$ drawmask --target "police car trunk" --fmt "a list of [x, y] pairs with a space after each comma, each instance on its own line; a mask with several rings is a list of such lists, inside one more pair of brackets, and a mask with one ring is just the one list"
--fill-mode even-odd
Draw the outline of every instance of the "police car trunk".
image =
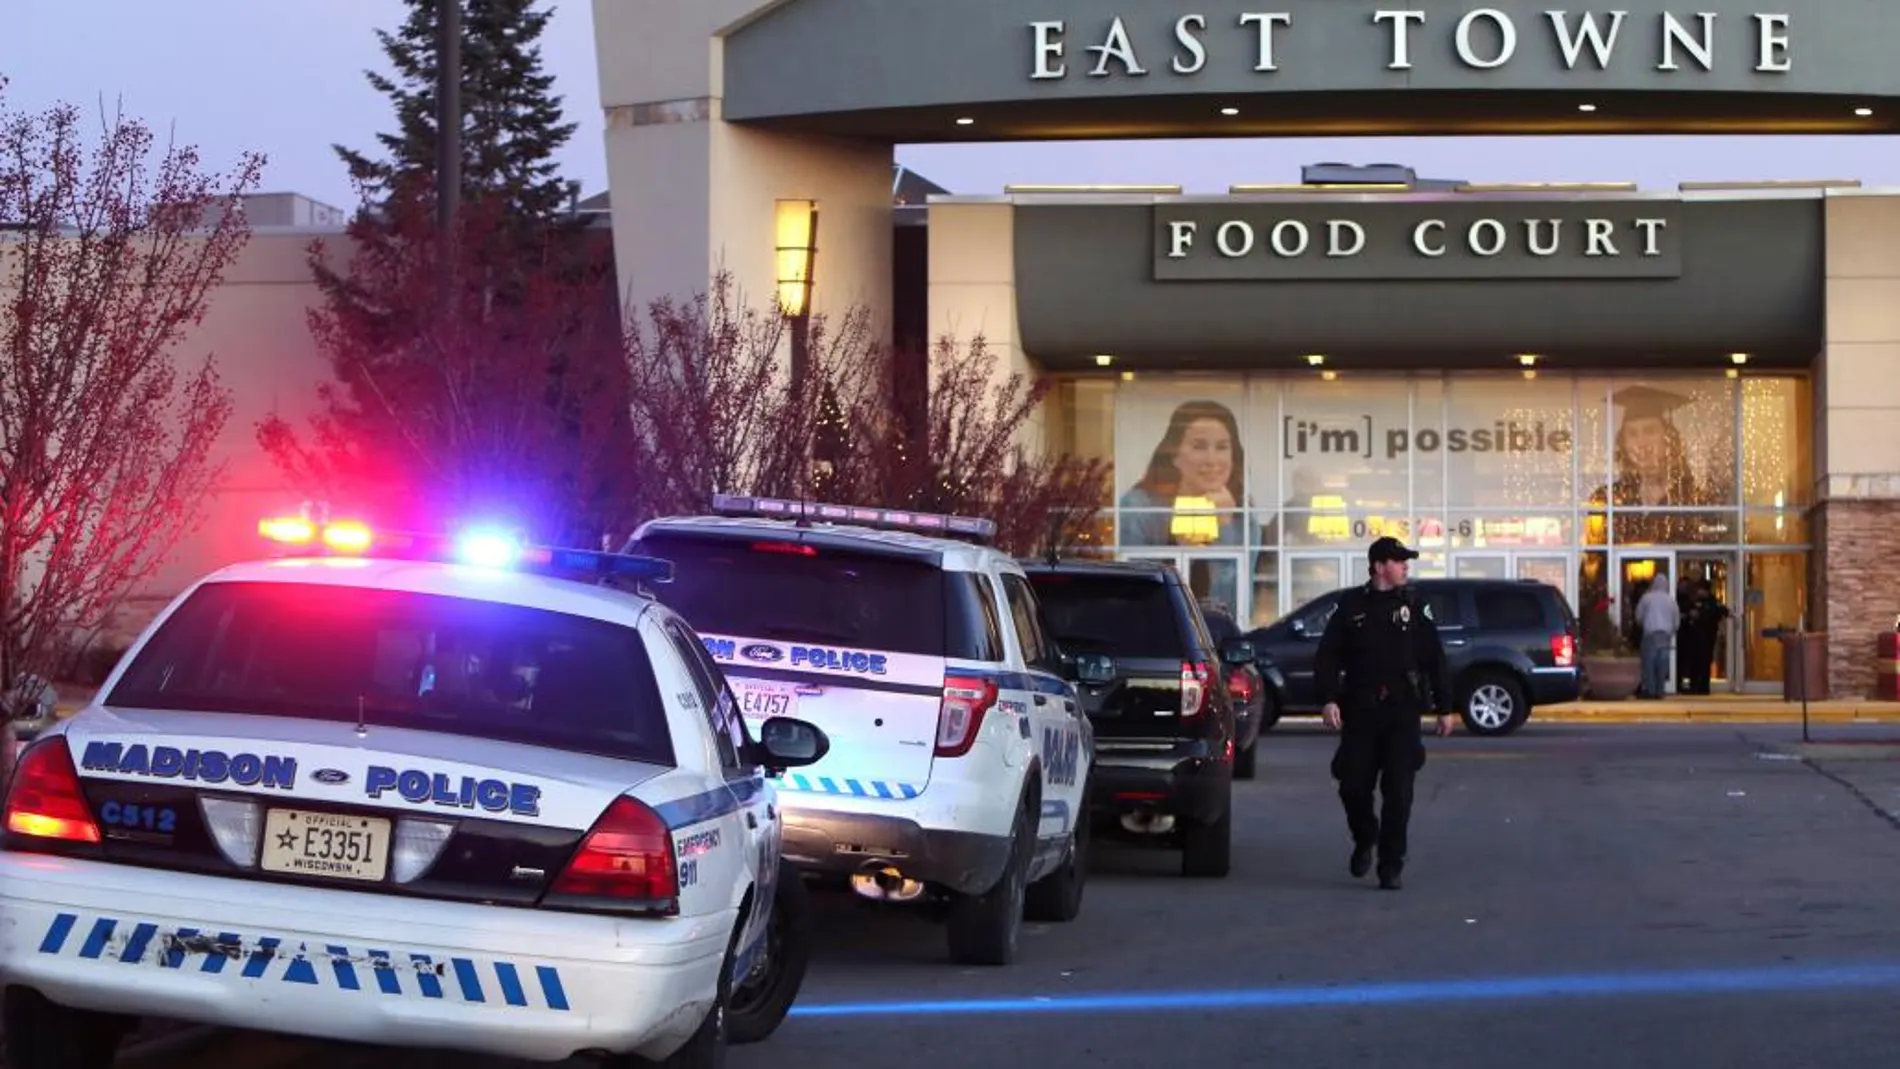
[[942, 550], [927, 540], [895, 532], [856, 530], [849, 532], [707, 519], [649, 527], [631, 551], [662, 556], [673, 563], [675, 577], [654, 592], [702, 635], [749, 719], [794, 716], [819, 725], [831, 741], [823, 761], [785, 776], [782, 790], [889, 800], [912, 800], [927, 791], [936, 757], [956, 757], [968, 751], [996, 688], [958, 663], [984, 659], [986, 597], [981, 574], [945, 569]]
[[89, 715], [24, 756], [9, 813], [10, 830], [35, 835], [34, 849], [130, 865], [403, 896], [618, 913], [669, 912], [677, 907], [664, 820], [623, 793], [675, 764], [654, 669], [635, 630], [535, 605], [530, 579], [494, 576], [496, 602], [451, 596], [449, 580], [397, 564], [364, 561], [357, 571], [316, 567], [299, 577], [286, 561], [281, 582], [213, 581], [199, 586], [158, 628]]

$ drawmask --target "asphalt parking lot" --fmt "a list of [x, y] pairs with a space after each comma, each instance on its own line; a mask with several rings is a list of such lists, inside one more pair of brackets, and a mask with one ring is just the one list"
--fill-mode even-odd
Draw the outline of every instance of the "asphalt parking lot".
[[[1240, 784], [1235, 872], [1227, 881], [1189, 882], [1176, 876], [1172, 854], [1100, 851], [1082, 919], [1071, 925], [1029, 927], [1020, 965], [1000, 971], [944, 965], [941, 931], [913, 916], [835, 897], [822, 904], [823, 944], [793, 1017], [770, 1043], [732, 1051], [734, 1069], [900, 1062], [908, 1069], [958, 1069], [1034, 1062], [1039, 1068], [1148, 1067], [1186, 1057], [1221, 1066], [1591, 1067], [1890, 1066], [1900, 1032], [1900, 743], [1900, 729], [1829, 726], [1806, 752], [1793, 726], [1533, 725], [1509, 740], [1435, 739], [1421, 783], [1406, 890], [1390, 894], [1345, 874], [1348, 844], [1326, 769], [1331, 738], [1301, 724], [1266, 737], [1258, 781]], [[223, 1033], [123, 1063], [159, 1067], [502, 1067], [514, 1063]]]

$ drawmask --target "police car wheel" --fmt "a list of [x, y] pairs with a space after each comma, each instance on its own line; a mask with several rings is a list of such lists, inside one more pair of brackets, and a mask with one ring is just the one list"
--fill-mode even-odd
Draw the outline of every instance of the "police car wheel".
[[[1084, 803], [1072, 834], [1073, 844], [1068, 857], [1061, 867], [1027, 888], [1025, 903], [1025, 918], [1032, 921], [1064, 923], [1072, 921], [1079, 916], [1087, 880], [1091, 822], [1089, 807]], [[1088, 791], [1085, 787], [1082, 798], [1088, 798]]]
[[1016, 956], [1026, 899], [1027, 877], [1035, 826], [1029, 814], [1039, 810], [1039, 802], [1033, 795], [1025, 798], [1016, 818], [1008, 860], [996, 884], [982, 895], [951, 895], [947, 920], [947, 934], [950, 957], [956, 964], [999, 966], [1011, 964]]
[[0, 1026], [4, 1031], [5, 1063], [10, 1069], [107, 1069], [113, 1064], [124, 1037], [136, 1027], [137, 1019], [58, 1005], [32, 989], [13, 987], [6, 991], [0, 1014]]
[[808, 891], [796, 866], [781, 860], [772, 915], [764, 938], [766, 946], [758, 966], [734, 984], [727, 1017], [728, 1041], [733, 1044], [755, 1043], [770, 1037], [784, 1019], [800, 991], [812, 950], [812, 920]]
[[1220, 816], [1210, 824], [1184, 819], [1182, 830], [1183, 849], [1182, 864], [1182, 876], [1194, 878], [1223, 878], [1229, 875], [1231, 865], [1232, 811], [1231, 798]]
[[633, 1055], [610, 1056], [602, 1061], [602, 1069], [724, 1069], [727, 1063], [728, 1030], [733, 968], [736, 960], [738, 930], [736, 926], [720, 974], [714, 1002], [691, 1037], [671, 1055], [656, 1061]]

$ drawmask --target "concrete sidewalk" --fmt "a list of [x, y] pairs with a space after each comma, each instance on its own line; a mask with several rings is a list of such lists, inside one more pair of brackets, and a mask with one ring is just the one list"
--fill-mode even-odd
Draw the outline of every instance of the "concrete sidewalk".
[[[1710, 695], [1657, 700], [1583, 701], [1536, 707], [1531, 720], [1558, 723], [1761, 723], [1801, 722], [1803, 714], [1802, 703], [1783, 701], [1779, 695]], [[1900, 723], [1900, 702], [1860, 699], [1809, 701], [1806, 712], [1810, 723]]]

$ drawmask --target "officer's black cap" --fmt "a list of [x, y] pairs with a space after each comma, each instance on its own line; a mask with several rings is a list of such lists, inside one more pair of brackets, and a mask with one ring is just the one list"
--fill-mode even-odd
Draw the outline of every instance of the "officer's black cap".
[[1398, 539], [1388, 536], [1374, 541], [1368, 551], [1368, 562], [1374, 564], [1385, 562], [1414, 560], [1420, 557], [1419, 553], [1404, 546]]

